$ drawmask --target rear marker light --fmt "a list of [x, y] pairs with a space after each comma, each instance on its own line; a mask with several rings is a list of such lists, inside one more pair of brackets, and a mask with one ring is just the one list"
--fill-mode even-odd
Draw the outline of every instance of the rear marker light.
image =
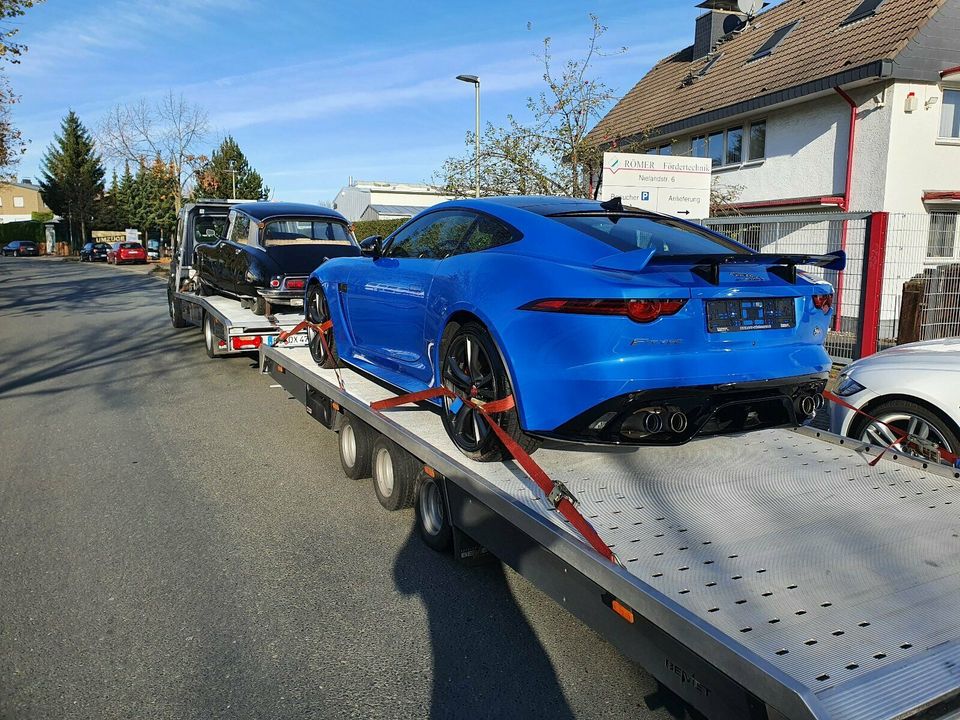
[[259, 348], [262, 342], [262, 338], [259, 336], [237, 336], [232, 339], [232, 346], [234, 350], [254, 350]]
[[825, 295], [813, 295], [812, 298], [814, 306], [818, 309], [821, 309], [825, 314], [829, 314], [832, 308], [834, 296], [833, 294], [827, 294]]
[[277, 278], [273, 278], [270, 282], [270, 287], [275, 289], [280, 287], [280, 280]]
[[674, 315], [686, 305], [687, 299], [546, 299], [525, 304], [521, 309], [549, 312], [580, 314], [627, 316], [636, 322], [643, 323], [651, 322], [661, 317]]

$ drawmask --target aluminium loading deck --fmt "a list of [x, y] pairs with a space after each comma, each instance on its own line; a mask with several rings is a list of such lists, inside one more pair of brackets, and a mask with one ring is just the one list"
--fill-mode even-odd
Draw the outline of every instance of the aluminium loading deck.
[[[766, 715], [751, 705], [755, 717], [863, 719], [912, 717], [920, 708], [948, 702], [960, 689], [960, 472], [886, 460], [870, 468], [863, 444], [811, 431], [772, 430], [692, 442], [683, 447], [538, 451], [533, 457], [554, 480], [562, 481], [579, 500], [579, 508], [624, 564], [616, 568], [588, 548], [514, 463], [476, 463], [464, 458], [448, 439], [437, 413], [426, 407], [405, 407], [378, 414], [367, 405], [393, 393], [355, 371], [342, 371], [346, 390], [341, 393], [333, 371], [318, 369], [306, 349], [262, 348], [262, 362], [294, 397], [320, 392], [392, 438], [511, 526], [558, 561], [524, 568], [522, 552], [510, 563], [565, 604], [568, 599], [548, 575], [562, 565], [629, 605], [667, 644], [660, 654], [624, 639], [626, 631], [571, 604], [571, 609], [682, 696], [712, 717], [747, 717], [725, 707], [724, 677], [764, 704]], [[491, 548], [503, 560], [511, 551]]]

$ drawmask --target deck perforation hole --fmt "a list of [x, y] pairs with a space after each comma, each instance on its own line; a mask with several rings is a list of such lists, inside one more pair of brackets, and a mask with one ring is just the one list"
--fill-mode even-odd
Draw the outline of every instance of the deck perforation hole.
[[855, 663], [851, 663], [847, 665], [846, 664], [845, 669], [850, 670], [854, 670], [860, 667], [859, 666], [859, 665]]
[[740, 599], [736, 601], [735, 600], [735, 604], [742, 605], [740, 604], [744, 604], [748, 602], [746, 599]]
[[683, 590], [679, 590], [678, 593], [679, 594], [684, 595], [682, 594], [687, 594], [691, 591], [688, 589], [681, 589]]
[[845, 631], [841, 630], [836, 630], [831, 633], [832, 635], [837, 637], [841, 636], [845, 634]]
[[742, 579], [743, 576], [741, 575], [735, 575], [730, 578], [733, 580], [737, 580]]
[[822, 674], [816, 677], [817, 682], [818, 681], [825, 681], [829, 679], [830, 679], [830, 675], [826, 674]]
[[689, 566], [682, 566], [677, 569], [681, 572], [689, 570]]
[[728, 559], [735, 559], [739, 557], [737, 554], [733, 554], [728, 556]]
[[657, 578], [663, 577], [663, 573], [654, 573], [652, 576], [652, 577]]
[[705, 587], [713, 587], [717, 585], [718, 584], [714, 581], [712, 581], [705, 584]]
[[825, 602], [820, 604], [820, 606], [824, 608], [827, 608], [832, 606], [832, 603], [830, 602]]
[[802, 616], [808, 613], [807, 612], [807, 611], [802, 609], [797, 611], [794, 614], [798, 616]]
[[783, 648], [779, 650], [774, 653], [779, 656], [785, 655], [789, 653], [789, 649]]
[[767, 569], [761, 568], [756, 571], [759, 574], [765, 573]]
[[770, 624], [776, 624], [780, 622], [781, 622], [780, 618], [772, 618], [767, 622]]
[[711, 560], [707, 560], [702, 563], [705, 565], [715, 564], [713, 563], [716, 561]]
[[740, 630], [741, 633], [746, 633], [751, 632], [753, 628], [749, 626], [742, 628]]
[[787, 586], [788, 591], [789, 590], [793, 590], [798, 588], [798, 585], [794, 584]]
[[866, 621], [861, 621], [863, 622], [858, 623], [858, 626], [862, 628], [870, 626], [870, 623]]
[[761, 593], [761, 596], [764, 597], [769, 597], [773, 595], [773, 592], [769, 591], [768, 591]]
[[904, 649], [904, 650], [912, 648], [914, 646], [910, 643], [905, 643], [900, 645], [900, 649]]
[[874, 660], [875, 659], [883, 659], [887, 657], [888, 656], [884, 653], [880, 652], [873, 655]]
[[815, 639], [811, 638], [804, 642], [805, 645], [810, 646], [816, 645], [819, 642]]
[[713, 613], [718, 612], [720, 608], [718, 607], [714, 607], [709, 609], [708, 610], [709, 613]]
[[653, 553], [655, 557], [659, 557], [663, 555], [664, 554], [661, 550], [660, 552]]

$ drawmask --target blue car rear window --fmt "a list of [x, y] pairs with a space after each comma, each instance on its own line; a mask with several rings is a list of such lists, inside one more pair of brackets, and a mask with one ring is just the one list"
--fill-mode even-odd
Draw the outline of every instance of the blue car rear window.
[[655, 218], [637, 215], [579, 214], [575, 215], [549, 216], [554, 220], [603, 242], [623, 252], [653, 248], [656, 255], [751, 254], [750, 250], [731, 240], [727, 240], [667, 218]]

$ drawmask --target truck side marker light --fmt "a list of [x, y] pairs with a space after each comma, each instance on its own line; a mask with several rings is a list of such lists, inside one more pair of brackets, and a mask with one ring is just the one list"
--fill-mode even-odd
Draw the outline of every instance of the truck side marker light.
[[436, 479], [437, 475], [436, 471], [429, 466], [425, 465], [423, 469], [425, 474], [432, 479]]

